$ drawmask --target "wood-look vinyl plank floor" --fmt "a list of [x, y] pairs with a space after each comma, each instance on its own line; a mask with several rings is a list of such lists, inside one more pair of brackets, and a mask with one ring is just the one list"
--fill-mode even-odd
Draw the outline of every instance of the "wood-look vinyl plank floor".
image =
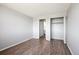
[[15, 46], [5, 50], [1, 51], [0, 50], [0, 55], [71, 55], [71, 54], [68, 48], [67, 49], [67, 45], [64, 44], [62, 40], [56, 40], [52, 39], [49, 43], [49, 41], [45, 40], [45, 38], [41, 37], [43, 38], [38, 39], [40, 40], [36, 39], [32, 39], [27, 41]]

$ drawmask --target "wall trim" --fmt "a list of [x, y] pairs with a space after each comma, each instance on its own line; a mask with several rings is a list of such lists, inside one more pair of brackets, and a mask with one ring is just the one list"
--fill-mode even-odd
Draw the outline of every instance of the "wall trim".
[[24, 42], [32, 39], [33, 38], [29, 38], [27, 39], [26, 39], [20, 42], [14, 44], [6, 47], [2, 49], [0, 49], [0, 51], [2, 51], [15, 46]]
[[64, 44], [68, 43], [66, 41], [66, 17], [65, 15], [63, 21], [64, 19]]
[[69, 49], [71, 53], [71, 55], [75, 55], [74, 54], [68, 44], [67, 45], [67, 46]]

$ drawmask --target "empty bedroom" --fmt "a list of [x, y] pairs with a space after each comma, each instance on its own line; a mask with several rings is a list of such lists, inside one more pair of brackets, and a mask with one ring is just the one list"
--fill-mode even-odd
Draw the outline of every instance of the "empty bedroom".
[[79, 25], [78, 27], [79, 23], [79, 3], [0, 3], [0, 55], [79, 55], [79, 46], [78, 48], [79, 42]]

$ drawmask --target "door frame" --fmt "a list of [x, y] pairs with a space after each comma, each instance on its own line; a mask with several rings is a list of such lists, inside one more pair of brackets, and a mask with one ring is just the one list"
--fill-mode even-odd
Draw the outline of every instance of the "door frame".
[[[59, 18], [63, 18], [64, 22], [64, 44], [66, 44], [66, 17], [65, 16], [63, 17], [54, 17], [53, 19]], [[52, 18], [50, 18], [50, 22], [51, 20], [50, 25], [50, 31], [52, 31]], [[51, 39], [52, 37], [52, 33], [50, 33], [51, 35]]]
[[[40, 19], [39, 22], [39, 38], [43, 36], [40, 36], [40, 22], [43, 21], [43, 24], [45, 20], [46, 19]], [[42, 25], [44, 26], [44, 24]], [[44, 28], [43, 29], [44, 31]], [[45, 34], [45, 33], [44, 32], [44, 34]]]

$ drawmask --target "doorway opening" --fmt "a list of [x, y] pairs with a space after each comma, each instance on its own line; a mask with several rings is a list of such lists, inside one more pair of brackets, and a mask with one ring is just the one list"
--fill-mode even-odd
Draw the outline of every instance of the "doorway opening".
[[43, 37], [44, 39], [46, 35], [46, 20], [44, 19], [40, 19], [39, 22], [39, 38]]
[[55, 18], [51, 18], [51, 39], [63, 40], [64, 42], [64, 17], [59, 17]]

